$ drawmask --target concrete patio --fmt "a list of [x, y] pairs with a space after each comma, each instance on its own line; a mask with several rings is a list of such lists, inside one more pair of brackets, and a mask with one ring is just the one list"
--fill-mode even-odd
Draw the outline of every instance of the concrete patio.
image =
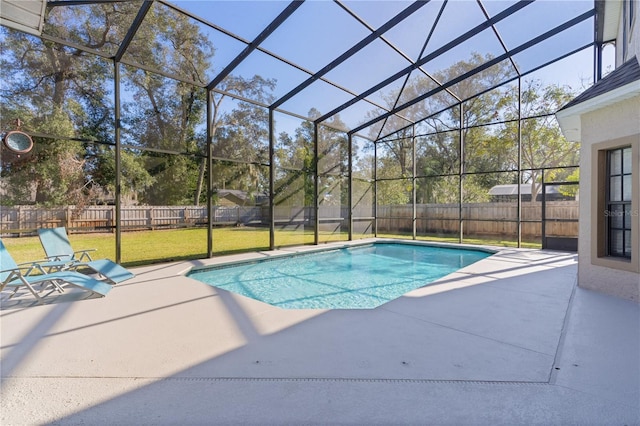
[[[32, 298], [2, 300], [1, 323], [1, 425], [52, 424], [217, 424], [449, 424], [462, 425], [565, 424], [640, 425], [640, 305], [576, 287], [577, 261], [576, 254], [524, 249], [502, 249], [499, 253], [373, 310], [284, 310], [199, 283], [182, 275], [193, 266], [222, 262], [222, 258], [135, 268], [136, 278], [116, 286], [106, 298], [77, 300], [78, 292], [48, 297], [50, 304], [31, 307]], [[264, 257], [275, 253], [253, 253], [231, 258]], [[287, 252], [314, 248], [290, 248]]]

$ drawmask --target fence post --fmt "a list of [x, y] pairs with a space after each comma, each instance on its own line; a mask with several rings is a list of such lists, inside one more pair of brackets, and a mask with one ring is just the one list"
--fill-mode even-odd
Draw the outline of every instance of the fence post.
[[68, 230], [71, 229], [71, 215], [72, 217], [71, 210], [71, 206], [67, 206], [64, 212], [65, 217], [64, 218], [64, 225]]
[[[21, 204], [18, 208], [17, 216], [18, 228], [20, 231], [22, 228], [22, 224], [23, 222], [22, 217], [23, 213], [22, 212], [23, 207]], [[22, 235], [23, 234], [19, 232], [17, 237], [21, 237]]]
[[149, 221], [149, 225], [151, 230], [154, 230], [154, 226], [153, 222], [154, 218], [153, 210], [153, 206], [150, 206], [148, 210], [148, 214], [147, 214]]

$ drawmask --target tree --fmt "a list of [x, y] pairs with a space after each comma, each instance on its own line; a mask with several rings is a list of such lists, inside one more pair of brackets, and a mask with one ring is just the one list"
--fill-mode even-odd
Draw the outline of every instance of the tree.
[[[123, 67], [124, 84], [133, 100], [123, 103], [124, 123], [128, 130], [124, 137], [128, 144], [140, 147], [145, 166], [153, 179], [140, 195], [140, 200], [146, 203], [166, 205], [190, 203], [193, 199], [198, 185], [198, 159], [194, 156], [185, 156], [184, 153], [196, 153], [205, 143], [198, 139], [198, 126], [202, 126], [207, 99], [205, 90], [191, 84], [167, 78], [141, 68]], [[206, 83], [206, 73], [214, 53], [213, 45], [187, 17], [164, 7], [157, 7], [150, 10], [127, 52], [128, 57], [135, 62], [160, 70], [166, 70], [197, 83]], [[158, 152], [167, 152], [159, 156]]]
[[[346, 188], [341, 185], [348, 172], [347, 138], [344, 132], [334, 129], [345, 127], [338, 114], [326, 122], [330, 126], [318, 125], [318, 152], [317, 165], [314, 160], [314, 124], [309, 121], [303, 121], [295, 131], [295, 138], [284, 132], [278, 136], [278, 147], [275, 153], [275, 161], [277, 166], [276, 175], [277, 186], [275, 190], [276, 199], [279, 204], [294, 205], [301, 202], [306, 206], [313, 206], [315, 198], [314, 174], [317, 166], [318, 170], [318, 188], [319, 204], [334, 205], [346, 204], [347, 193]], [[321, 113], [313, 108], [307, 115], [311, 118], [321, 117]], [[336, 190], [340, 196], [335, 197]], [[301, 194], [302, 200], [298, 198]]]
[[[569, 142], [563, 136], [554, 116], [549, 114], [556, 111], [573, 98], [574, 94], [570, 88], [556, 85], [543, 86], [539, 80], [529, 80], [524, 83], [522, 94], [522, 115], [525, 119], [521, 121], [522, 149], [522, 168], [526, 170], [523, 183], [532, 183], [531, 201], [534, 202], [542, 187], [541, 168], [559, 168], [547, 172], [547, 180], [564, 180], [573, 170], [563, 171], [563, 167], [576, 165], [579, 160], [579, 145]], [[505, 123], [499, 135], [501, 139], [508, 138], [517, 133], [517, 121]], [[507, 119], [517, 120], [517, 111], [512, 108], [506, 114]], [[517, 158], [513, 153], [509, 159], [514, 168], [517, 166]]]
[[348, 140], [344, 132], [335, 128], [346, 128], [339, 115], [336, 115], [327, 120], [326, 125], [319, 125], [318, 130], [318, 156], [317, 163], [319, 184], [318, 185], [318, 203], [321, 205], [327, 205], [340, 206], [348, 204], [348, 187], [345, 180], [349, 173], [348, 166]]
[[[507, 172], [518, 168], [518, 114], [517, 93], [510, 86], [487, 90], [514, 77], [513, 67], [504, 61], [454, 85], [403, 111], [404, 118], [416, 122], [416, 171], [418, 200], [437, 200], [441, 202], [458, 202], [458, 175], [461, 169], [467, 176], [464, 181], [464, 200], [468, 202], [488, 201], [488, 189], [495, 185], [515, 182], [513, 174]], [[578, 147], [564, 139], [552, 114], [572, 98], [573, 94], [569, 88], [552, 85], [544, 87], [539, 81], [528, 81], [523, 85], [521, 117], [531, 117], [521, 120], [522, 148], [522, 168], [527, 170], [524, 181], [533, 183], [533, 200], [541, 187], [540, 168], [559, 168], [545, 173], [551, 179], [562, 179], [567, 173], [560, 168], [577, 164]], [[390, 108], [428, 92], [437, 86], [435, 81], [447, 82], [489, 61], [492, 57], [473, 53], [469, 59], [459, 61], [446, 69], [435, 73], [433, 79], [425, 76], [411, 80], [401, 94], [396, 91], [383, 96]], [[393, 134], [393, 141], [382, 141], [389, 158], [382, 162], [378, 158], [378, 176], [396, 174], [394, 178], [403, 179], [411, 175], [407, 167], [412, 150], [411, 127]], [[405, 120], [392, 115], [384, 128], [400, 128]], [[462, 137], [462, 152], [459, 146]], [[377, 132], [381, 126], [374, 126]]]
[[[558, 189], [561, 194], [567, 197], [571, 197], [577, 199], [579, 192], [579, 185], [572, 184], [574, 185], [568, 184], [570, 185], [560, 185]], [[573, 172], [564, 179], [564, 181], [569, 182], [579, 182], [580, 171], [577, 167]]]
[[[428, 179], [418, 179], [416, 189], [419, 200], [431, 199], [437, 194], [440, 202], [458, 202], [458, 184], [449, 179], [435, 177], [459, 174], [462, 160], [465, 172], [492, 170], [503, 170], [508, 162], [504, 144], [496, 145], [495, 135], [489, 127], [481, 126], [496, 120], [496, 110], [502, 108], [506, 100], [500, 91], [481, 92], [508, 79], [513, 73], [513, 69], [505, 63], [500, 63], [440, 92], [401, 112], [404, 119], [396, 116], [389, 117], [385, 128], [406, 128], [393, 134], [392, 142], [383, 141], [386, 151], [399, 166], [397, 178], [404, 179], [412, 175], [412, 127], [406, 127], [410, 121], [416, 122], [415, 133], [419, 135], [416, 145], [416, 177]], [[422, 76], [409, 81], [402, 93], [395, 91], [383, 96], [389, 108], [410, 100], [437, 87], [437, 82], [447, 82], [491, 60], [492, 56], [473, 53], [469, 59], [459, 61], [446, 69], [436, 72], [432, 77]], [[465, 200], [478, 200], [485, 196], [488, 189], [503, 178], [499, 175], [478, 175], [472, 184], [465, 184]], [[385, 174], [384, 167], [392, 167], [390, 161], [379, 165], [378, 175]], [[464, 142], [464, 157], [461, 161], [460, 136]], [[460, 100], [465, 100], [461, 109]], [[375, 139], [378, 134], [371, 134]]]
[[[378, 175], [376, 195], [378, 205], [399, 205], [411, 203], [412, 185], [411, 179], [405, 176], [400, 176], [401, 168], [397, 163], [388, 157], [378, 160]], [[388, 176], [392, 177], [389, 180]]]
[[[78, 49], [67, 48], [51, 42], [43, 42], [35, 37], [7, 29], [2, 29], [2, 46], [3, 54], [1, 62], [5, 84], [1, 92], [3, 127], [8, 128], [8, 123], [20, 118], [26, 130], [52, 136], [35, 138], [33, 152], [13, 164], [3, 163], [3, 172], [8, 188], [10, 202], [28, 202], [34, 192], [36, 202], [49, 205], [80, 202], [86, 183], [84, 176], [87, 162], [84, 156], [85, 150], [82, 144], [64, 139], [78, 136], [77, 128], [99, 126], [99, 118], [105, 114], [97, 99], [105, 94], [100, 87], [105, 78], [104, 62], [84, 54]], [[84, 29], [84, 35], [96, 35], [96, 29], [90, 21]], [[103, 46], [106, 40], [95, 38], [95, 43]], [[50, 15], [54, 22], [56, 15], [55, 7]], [[62, 37], [69, 36], [61, 30], [57, 35]], [[88, 83], [91, 78], [95, 87]]]
[[[232, 104], [232, 108], [224, 108], [223, 101], [234, 102], [225, 93], [237, 93], [243, 96], [252, 98], [263, 103], [270, 103], [273, 99], [272, 91], [275, 87], [275, 81], [262, 78], [256, 75], [248, 79], [238, 76], [228, 76], [219, 87], [222, 93], [216, 93], [212, 104], [213, 114], [211, 124], [211, 131], [214, 136], [213, 141], [213, 157], [234, 160], [234, 163], [216, 162], [217, 166], [212, 172], [214, 184], [218, 189], [225, 189], [230, 185], [235, 189], [247, 192], [251, 198], [255, 199], [258, 194], [268, 190], [268, 175], [260, 165], [268, 162], [269, 131], [268, 110], [250, 102], [238, 101]], [[201, 166], [201, 175], [204, 179], [204, 170]], [[202, 188], [202, 181], [198, 186]]]
[[[33, 153], [10, 164], [4, 162], [2, 172], [14, 197], [13, 202], [26, 202], [34, 192], [36, 201], [43, 204], [85, 204], [92, 201], [94, 194], [90, 189], [100, 163], [97, 154], [101, 152], [100, 144], [73, 142], [72, 137], [107, 142], [113, 142], [113, 105], [109, 100], [109, 89], [112, 78], [112, 64], [95, 55], [86, 54], [82, 50], [39, 39], [23, 33], [2, 28], [2, 63], [4, 85], [1, 93], [1, 114], [6, 123], [20, 117], [26, 130], [51, 136], [36, 138]], [[62, 39], [97, 50], [114, 50], [123, 38], [126, 27], [122, 22], [136, 13], [139, 6], [131, 2], [109, 2], [78, 7], [57, 6], [49, 7], [46, 19], [46, 33]]]
[[[120, 154], [121, 168], [121, 175], [120, 179], [121, 185], [120, 192], [124, 203], [137, 203], [137, 196], [142, 193], [153, 184], [155, 180], [146, 169], [143, 162], [144, 158], [137, 153], [122, 149]], [[92, 178], [97, 184], [106, 189], [112, 194], [115, 194], [116, 173], [115, 164], [115, 148], [98, 146], [93, 154], [96, 159], [94, 168], [90, 171]]]
[[145, 168], [152, 178], [149, 186], [138, 188], [144, 190], [139, 196], [141, 202], [164, 205], [182, 204], [192, 202], [197, 183], [197, 158], [185, 153], [196, 153], [199, 144], [196, 135], [196, 128], [202, 120], [204, 105], [204, 95], [193, 87], [183, 83], [162, 79], [155, 75], [149, 74], [146, 80], [134, 80], [138, 102], [123, 104], [124, 116], [123, 122], [129, 125], [129, 131], [125, 138], [127, 144], [140, 146], [139, 155]]
[[[274, 204], [297, 205], [312, 206], [315, 200], [314, 189], [314, 157], [313, 136], [314, 132], [313, 123], [309, 121], [303, 121], [299, 127], [295, 129], [294, 139], [288, 133], [282, 132], [278, 137], [278, 147], [275, 152], [276, 180], [276, 187], [274, 191]], [[320, 112], [314, 109], [309, 112], [310, 117], [320, 117]]]

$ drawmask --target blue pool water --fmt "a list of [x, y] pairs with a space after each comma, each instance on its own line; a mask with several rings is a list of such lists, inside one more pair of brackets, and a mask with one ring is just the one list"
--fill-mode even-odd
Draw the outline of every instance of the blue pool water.
[[209, 285], [233, 292], [283, 308], [294, 309], [352, 309], [373, 308], [399, 297], [411, 290], [424, 286], [444, 276], [484, 258], [491, 254], [484, 251], [436, 247], [420, 245], [388, 243], [376, 243], [368, 245], [352, 247], [250, 262], [192, 270], [187, 276]]

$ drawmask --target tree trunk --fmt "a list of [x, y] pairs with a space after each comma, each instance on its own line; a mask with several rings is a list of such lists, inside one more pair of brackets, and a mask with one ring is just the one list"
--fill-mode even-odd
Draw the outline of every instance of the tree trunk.
[[205, 173], [207, 158], [202, 158], [199, 169], [199, 174], [196, 192], [195, 195], [194, 204], [195, 206], [199, 206], [199, 201], [201, 194], [203, 186], [204, 181]]

